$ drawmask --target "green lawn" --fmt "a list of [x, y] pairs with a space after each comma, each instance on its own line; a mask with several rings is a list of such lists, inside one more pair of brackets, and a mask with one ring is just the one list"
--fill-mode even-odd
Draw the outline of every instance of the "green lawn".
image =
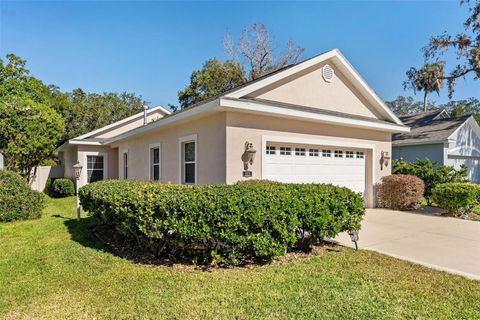
[[218, 270], [213, 272], [181, 271], [167, 267], [151, 267], [134, 264], [105, 251], [88, 230], [90, 219], [85, 218], [79, 223], [74, 218], [74, 198], [48, 200], [49, 205], [41, 220], [0, 224], [0, 318], [83, 318], [117, 318], [250, 319], [266, 318], [271, 319], [313, 318], [336, 319], [402, 319], [406, 318], [433, 319], [480, 319], [480, 283], [418, 266], [369, 251], [337, 250], [319, 250], [316, 256], [305, 260], [278, 263], [251, 269]]

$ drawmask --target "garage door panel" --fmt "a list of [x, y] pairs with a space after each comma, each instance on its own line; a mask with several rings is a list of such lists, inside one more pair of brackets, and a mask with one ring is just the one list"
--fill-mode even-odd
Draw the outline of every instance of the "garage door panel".
[[[275, 150], [269, 149], [273, 154], [264, 154], [263, 178], [266, 179], [289, 183], [330, 183], [341, 186], [347, 187], [357, 192], [365, 193], [365, 160], [364, 156], [365, 152], [358, 149], [339, 148], [330, 146], [327, 147], [318, 145], [297, 145], [276, 143], [267, 145], [275, 146]], [[290, 148], [291, 155], [280, 154], [280, 147]], [[305, 155], [295, 155], [295, 148], [305, 148]], [[309, 149], [318, 150], [318, 156], [310, 155]], [[330, 157], [322, 156], [322, 150], [326, 150], [330, 151]], [[334, 157], [335, 150], [342, 151], [342, 157]], [[349, 151], [349, 156], [353, 154], [353, 158], [346, 158], [346, 151]], [[360, 155], [356, 154], [360, 151]]]

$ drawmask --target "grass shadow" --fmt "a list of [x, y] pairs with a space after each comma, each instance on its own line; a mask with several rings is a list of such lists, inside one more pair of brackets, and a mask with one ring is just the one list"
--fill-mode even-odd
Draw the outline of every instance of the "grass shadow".
[[[113, 253], [98, 239], [94, 236], [93, 229], [96, 224], [93, 217], [86, 217], [79, 220], [72, 218], [65, 218], [64, 224], [70, 234], [72, 240], [86, 247], [94, 249], [99, 251]], [[64, 218], [63, 216], [57, 216], [60, 218]]]

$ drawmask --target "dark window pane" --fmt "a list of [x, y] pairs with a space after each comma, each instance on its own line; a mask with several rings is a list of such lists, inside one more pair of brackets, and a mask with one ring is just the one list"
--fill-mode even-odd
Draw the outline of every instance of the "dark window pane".
[[153, 180], [158, 181], [159, 179], [159, 165], [154, 165], [153, 168]]
[[188, 162], [189, 161], [195, 161], [195, 144], [194, 142], [184, 143], [184, 161]]
[[102, 156], [87, 156], [87, 169], [103, 169], [104, 167], [104, 157]]
[[159, 148], [150, 149], [152, 150], [152, 163], [159, 163]]
[[87, 179], [88, 183], [91, 183], [96, 181], [103, 180], [103, 170], [87, 170]]
[[185, 164], [185, 183], [195, 183], [195, 164], [193, 163], [189, 163]]

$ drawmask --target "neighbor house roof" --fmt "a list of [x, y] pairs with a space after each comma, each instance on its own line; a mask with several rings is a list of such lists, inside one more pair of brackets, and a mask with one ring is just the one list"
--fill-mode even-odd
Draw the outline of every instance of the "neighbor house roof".
[[[219, 95], [207, 99], [164, 117], [145, 126], [137, 128], [107, 140], [106, 144], [113, 143], [133, 136], [142, 134], [150, 130], [161, 127], [196, 116], [204, 112], [218, 110], [233, 109], [246, 112], [259, 112], [259, 110], [251, 108], [252, 102], [272, 108], [262, 108], [265, 114], [295, 117], [301, 119], [309, 119], [334, 123], [342, 123], [347, 125], [382, 130], [390, 130], [394, 132], [405, 132], [409, 130], [375, 93], [341, 53], [337, 48], [323, 53], [298, 63], [283, 68], [259, 78], [241, 85]], [[373, 118], [363, 119], [351, 119], [356, 116], [337, 113], [333, 115], [327, 111], [296, 105], [289, 105], [290, 111], [286, 111], [286, 104], [281, 105], [277, 102], [269, 101], [249, 101], [251, 94], [277, 82], [318, 64], [331, 58], [333, 63], [346, 75], [356, 88], [370, 103], [385, 120], [377, 121]]]
[[459, 117], [452, 117], [444, 118], [440, 117], [446, 111], [442, 110], [434, 110], [436, 111], [424, 112], [399, 116], [403, 123], [411, 128], [410, 133], [397, 133], [392, 136], [392, 145], [407, 145], [422, 144], [447, 141], [450, 136], [471, 117], [471, 115], [467, 115]]

